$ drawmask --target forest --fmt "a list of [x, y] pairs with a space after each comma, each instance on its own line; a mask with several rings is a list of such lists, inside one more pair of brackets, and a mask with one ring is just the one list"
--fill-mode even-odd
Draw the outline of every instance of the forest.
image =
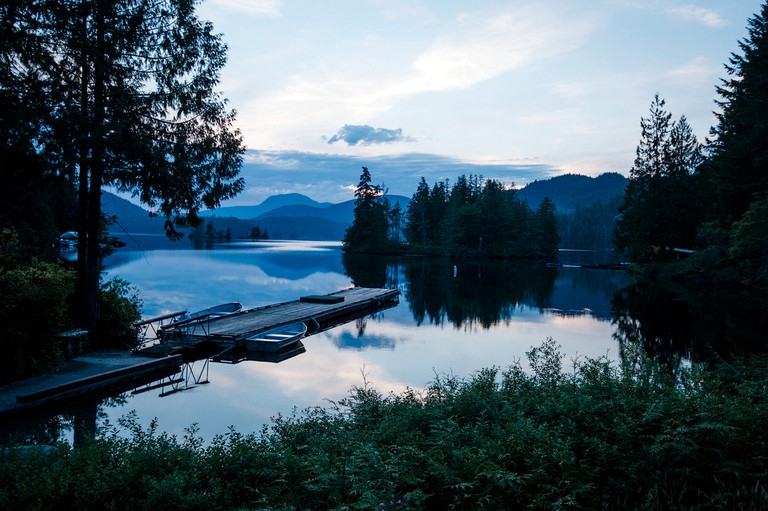
[[439, 182], [430, 187], [423, 177], [404, 215], [398, 207], [391, 208], [381, 185], [371, 185], [372, 178], [368, 169], [364, 167], [356, 193], [355, 218], [345, 234], [342, 247], [349, 252], [377, 252], [381, 253], [409, 251], [417, 253], [467, 257], [520, 258], [556, 258], [558, 243], [557, 223], [555, 206], [551, 199], [545, 198], [535, 211], [517, 197], [515, 190], [504, 187], [500, 182], [474, 175], [458, 177], [455, 184]]

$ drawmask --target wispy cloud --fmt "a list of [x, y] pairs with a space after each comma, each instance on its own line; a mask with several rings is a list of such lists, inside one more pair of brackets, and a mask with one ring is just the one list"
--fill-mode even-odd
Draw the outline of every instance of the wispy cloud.
[[366, 125], [344, 125], [338, 132], [328, 139], [328, 144], [333, 144], [337, 142], [344, 142], [351, 146], [358, 145], [384, 144], [407, 141], [413, 141], [408, 137], [404, 136], [401, 128], [396, 129], [376, 128]]
[[434, 90], [448, 90], [465, 88], [517, 69], [533, 61], [538, 61], [573, 50], [581, 44], [592, 29], [592, 22], [586, 17], [568, 19], [546, 9], [535, 7], [503, 11], [484, 16], [468, 15], [460, 16], [450, 34], [438, 37], [431, 46], [417, 57], [413, 63], [410, 76], [403, 82], [415, 93]]
[[537, 6], [504, 9], [490, 13], [460, 15], [447, 22], [431, 40], [422, 43], [422, 49], [401, 56], [398, 64], [390, 65], [386, 72], [378, 73], [368, 59], [346, 58], [347, 65], [336, 68], [323, 65], [309, 65], [283, 82], [279, 88], [252, 100], [245, 110], [240, 109], [241, 126], [248, 138], [261, 139], [261, 147], [285, 146], [286, 137], [307, 137], [313, 130], [319, 143], [320, 133], [351, 118], [366, 121], [391, 110], [398, 104], [425, 93], [444, 92], [467, 89], [535, 62], [540, 63], [552, 57], [574, 50], [582, 44], [593, 30], [593, 20], [586, 14], [571, 15], [545, 7]]
[[713, 69], [706, 58], [700, 56], [688, 63], [680, 67], [670, 70], [667, 74], [672, 83], [679, 85], [689, 85], [696, 82], [702, 82], [711, 83], [712, 79]]
[[533, 162], [511, 163], [478, 163], [439, 155], [420, 153], [410, 153], [393, 156], [357, 156], [334, 154], [324, 154], [293, 151], [276, 151], [248, 150], [241, 174], [246, 180], [246, 190], [225, 205], [257, 204], [271, 195], [291, 191], [305, 194], [318, 201], [339, 202], [353, 199], [353, 192], [362, 166], [369, 167], [375, 182], [384, 185], [391, 194], [409, 196], [413, 194], [422, 175], [430, 183], [447, 179], [452, 181], [462, 174], [475, 174], [498, 180], [505, 184], [525, 184], [536, 179], [543, 179], [561, 173], [560, 169], [553, 166]]
[[226, 9], [239, 12], [250, 15], [261, 16], [276, 16], [281, 14], [281, 0], [212, 0], [213, 4]]
[[673, 15], [681, 18], [699, 23], [712, 28], [718, 28], [727, 25], [728, 21], [722, 17], [719, 13], [713, 10], [689, 4], [669, 8], [668, 12]]

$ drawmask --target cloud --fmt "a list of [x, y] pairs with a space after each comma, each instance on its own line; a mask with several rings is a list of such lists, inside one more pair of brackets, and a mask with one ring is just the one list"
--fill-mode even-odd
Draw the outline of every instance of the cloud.
[[403, 82], [415, 92], [448, 90], [465, 88], [517, 69], [529, 63], [571, 51], [581, 45], [593, 28], [593, 22], [587, 17], [568, 17], [538, 6], [497, 12], [486, 16], [464, 15], [459, 17], [457, 25], [450, 33], [437, 38], [432, 44], [413, 61], [411, 77]]
[[212, 0], [214, 4], [229, 10], [251, 15], [260, 16], [277, 16], [281, 14], [281, 0]]
[[691, 83], [711, 83], [713, 72], [713, 66], [710, 65], [706, 58], [700, 56], [685, 65], [671, 70], [666, 73], [672, 83], [684, 86], [690, 86]]
[[453, 182], [460, 175], [474, 174], [497, 180], [506, 185], [523, 185], [537, 179], [545, 179], [561, 173], [562, 169], [534, 162], [474, 162], [435, 154], [417, 153], [383, 156], [368, 156], [314, 153], [295, 151], [248, 150], [240, 175], [246, 179], [246, 190], [224, 205], [229, 206], [258, 204], [273, 194], [295, 192], [304, 194], [320, 202], [340, 202], [354, 199], [353, 194], [362, 166], [369, 167], [374, 181], [385, 186], [390, 194], [410, 197], [414, 192], [422, 175], [430, 184], [447, 179]]
[[583, 45], [596, 26], [590, 14], [575, 12], [560, 12], [538, 5], [534, 7], [509, 8], [481, 14], [460, 14], [447, 21], [436, 31], [415, 39], [412, 46], [387, 62], [386, 72], [370, 66], [371, 58], [344, 57], [345, 66], [329, 66], [326, 56], [297, 70], [271, 91], [252, 97], [245, 108], [239, 108], [241, 126], [246, 139], [260, 140], [259, 147], [287, 148], [298, 139], [308, 140], [323, 127], [351, 118], [369, 122], [378, 116], [419, 95], [464, 90], [535, 63], [540, 65], [548, 59], [574, 50]]
[[413, 140], [404, 136], [401, 128], [396, 129], [376, 128], [366, 125], [345, 125], [341, 129], [328, 140], [328, 144], [332, 144], [342, 141], [351, 146], [360, 145], [385, 144], [405, 141], [406, 143]]
[[728, 23], [721, 15], [713, 10], [688, 4], [680, 6], [669, 8], [668, 12], [673, 15], [678, 16], [684, 19], [697, 22], [712, 28], [718, 28], [727, 25]]

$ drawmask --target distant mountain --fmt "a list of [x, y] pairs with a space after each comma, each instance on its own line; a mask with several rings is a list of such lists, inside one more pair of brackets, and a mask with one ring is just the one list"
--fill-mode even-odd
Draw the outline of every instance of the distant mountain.
[[536, 209], [545, 197], [550, 197], [555, 203], [559, 213], [570, 213], [579, 208], [583, 208], [599, 202], [606, 202], [624, 193], [628, 179], [620, 174], [616, 173], [605, 173], [595, 177], [573, 174], [568, 174], [541, 181], [534, 181], [518, 191], [518, 196], [526, 200], [532, 208]]
[[129, 201], [109, 192], [103, 192], [101, 200], [103, 213], [108, 216], [117, 216], [117, 221], [114, 225], [110, 226], [110, 231], [115, 232], [140, 233], [149, 233], [164, 234], [164, 219], [159, 217], [150, 217], [149, 212], [141, 207], [136, 205]]
[[[248, 236], [254, 227], [267, 231], [272, 239], [342, 240], [346, 228], [353, 222], [354, 200], [337, 203], [320, 203], [302, 194], [293, 193], [271, 196], [258, 205], [226, 207], [200, 213], [207, 221], [212, 221], [217, 232], [229, 229], [234, 238]], [[516, 192], [535, 209], [545, 197], [550, 197], [555, 203], [559, 213], [571, 213], [577, 209], [604, 202], [623, 194], [628, 180], [618, 173], [606, 173], [594, 178], [588, 176], [569, 174], [531, 183]], [[118, 222], [110, 230], [119, 232], [164, 234], [164, 218], [150, 217], [148, 211], [113, 194], [105, 192], [102, 197], [102, 207], [105, 214], [118, 216]], [[393, 195], [387, 195], [391, 204], [399, 204], [404, 214], [407, 210], [411, 197]]]
[[212, 216], [223, 217], [233, 217], [243, 219], [251, 219], [256, 218], [266, 213], [283, 207], [300, 205], [317, 208], [324, 208], [334, 205], [331, 203], [320, 203], [302, 194], [296, 193], [290, 193], [271, 196], [258, 205], [248, 206], [234, 206], [218, 208], [214, 210], [201, 211], [200, 216], [208, 217]]
[[[343, 223], [345, 227], [352, 223], [354, 216], [354, 199], [340, 203], [319, 207], [315, 207], [300, 204], [281, 207], [265, 213], [253, 219], [257, 221], [262, 221], [271, 218], [283, 217], [300, 218], [319, 218], [331, 221]], [[391, 205], [399, 204], [403, 213], [407, 210], [410, 198], [404, 196], [392, 195], [386, 195]]]

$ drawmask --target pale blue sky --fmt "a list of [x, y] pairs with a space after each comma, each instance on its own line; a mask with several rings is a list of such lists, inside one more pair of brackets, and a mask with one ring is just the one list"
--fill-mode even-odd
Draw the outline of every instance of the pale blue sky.
[[640, 135], [639, 118], [646, 115], [654, 93], [659, 92], [676, 118], [684, 114], [702, 141], [714, 123], [715, 87], [725, 75], [723, 66], [746, 34], [747, 19], [760, 9], [761, 0], [541, 0], [537, 1], [275, 0], [205, 0], [198, 9], [201, 17], [212, 21], [231, 49], [220, 88], [238, 114], [238, 123], [249, 151], [243, 171], [248, 189], [228, 205], [257, 203], [274, 193], [301, 192], [318, 200], [336, 202], [352, 197], [349, 187], [357, 183], [361, 165], [369, 165], [375, 181], [386, 184], [391, 193], [412, 195], [422, 174], [429, 182], [473, 171], [517, 185], [567, 172], [595, 175], [610, 171], [628, 173]]

